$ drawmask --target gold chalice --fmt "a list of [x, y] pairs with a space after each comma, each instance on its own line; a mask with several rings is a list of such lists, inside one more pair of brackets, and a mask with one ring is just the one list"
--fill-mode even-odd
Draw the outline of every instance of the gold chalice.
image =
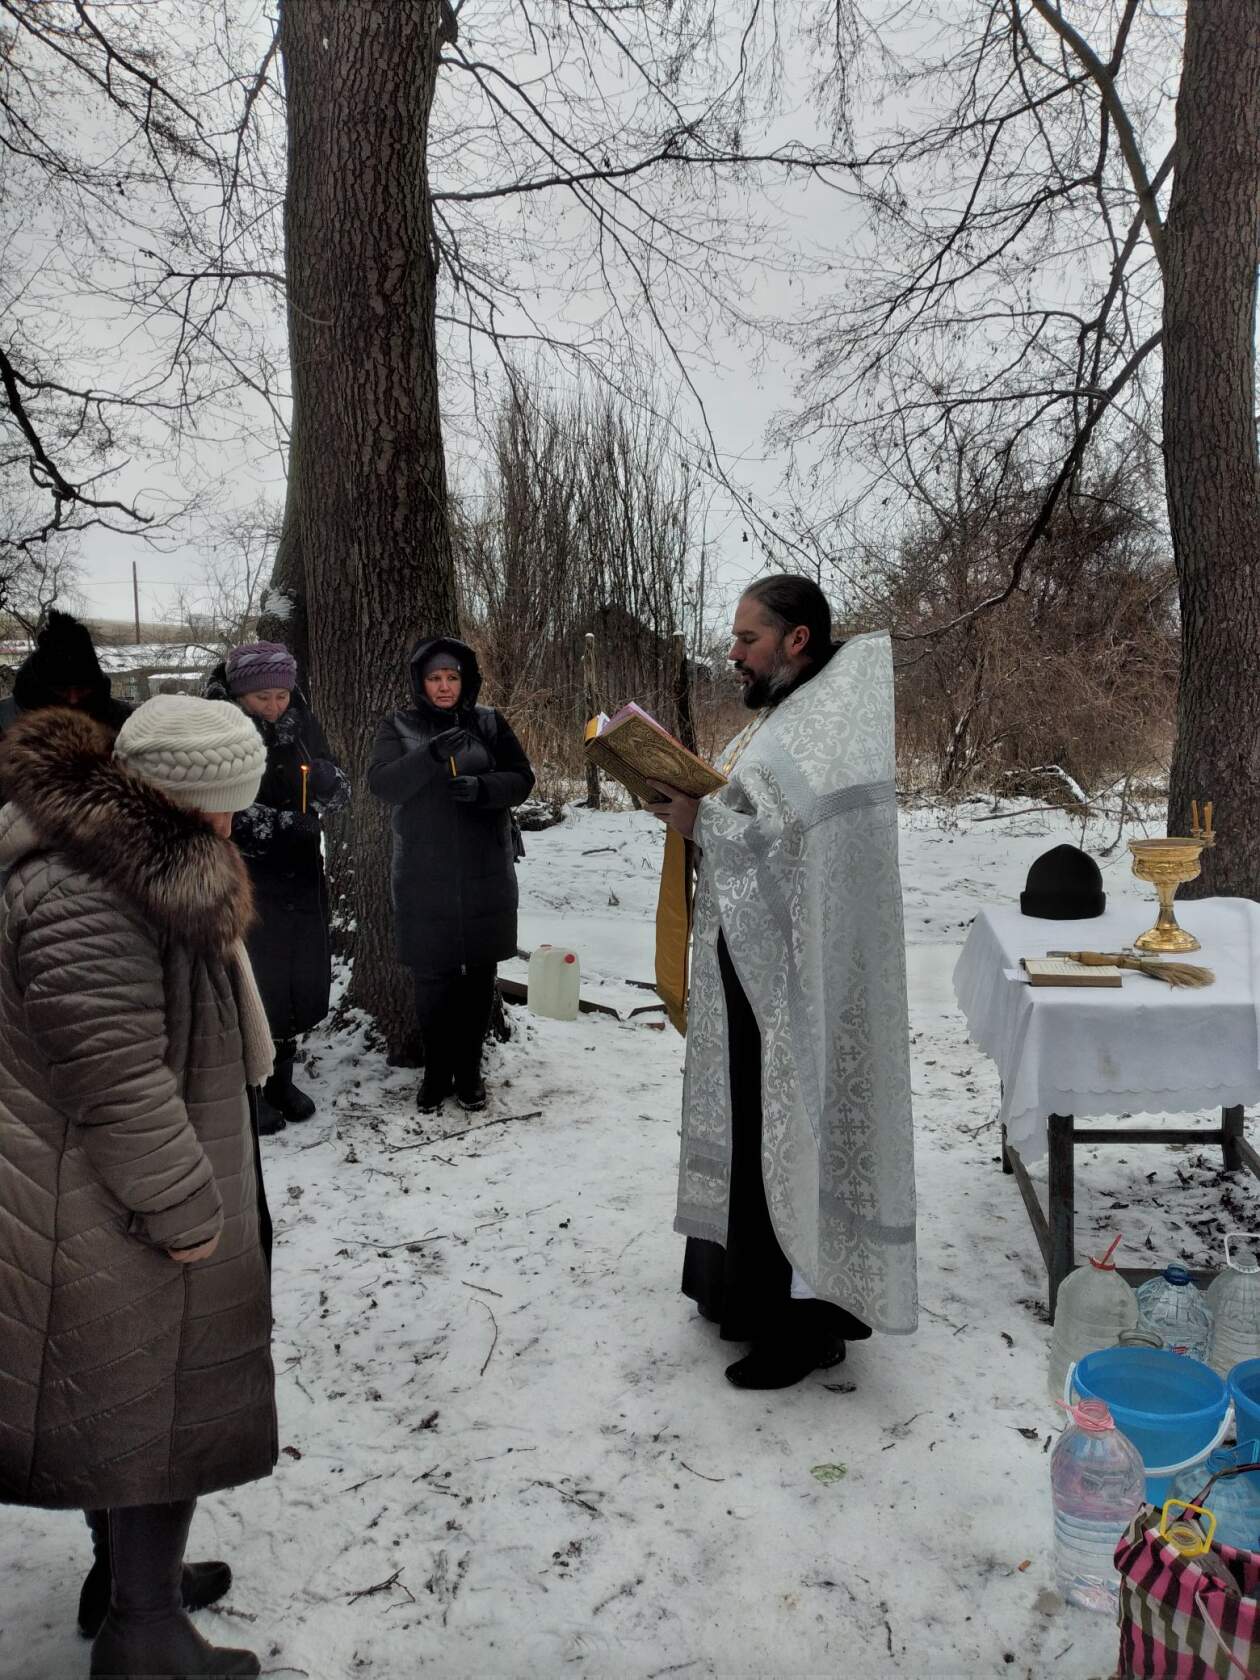
[[1163, 837], [1130, 840], [1128, 844], [1133, 857], [1133, 874], [1154, 885], [1158, 893], [1159, 909], [1155, 925], [1132, 942], [1137, 949], [1164, 953], [1197, 951], [1201, 942], [1178, 925], [1173, 911], [1173, 899], [1178, 886], [1199, 877], [1201, 850], [1214, 844], [1215, 836], [1209, 833], [1197, 833], [1192, 837]]

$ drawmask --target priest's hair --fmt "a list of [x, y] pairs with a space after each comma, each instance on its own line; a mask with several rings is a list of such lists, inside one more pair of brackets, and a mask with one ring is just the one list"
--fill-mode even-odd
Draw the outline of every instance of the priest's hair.
[[784, 637], [799, 625], [810, 631], [804, 654], [817, 667], [824, 665], [833, 654], [831, 609], [822, 591], [814, 581], [802, 575], [784, 573], [772, 575], [753, 582], [743, 592], [743, 598], [755, 600]]

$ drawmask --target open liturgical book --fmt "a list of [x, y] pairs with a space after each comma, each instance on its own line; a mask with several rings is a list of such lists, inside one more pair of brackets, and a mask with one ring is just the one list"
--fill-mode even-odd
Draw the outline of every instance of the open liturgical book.
[[657, 803], [662, 798], [656, 783], [664, 784], [698, 799], [723, 787], [726, 779], [669, 733], [650, 714], [632, 702], [624, 706], [611, 717], [601, 713], [587, 724], [584, 739], [584, 754], [643, 803]]

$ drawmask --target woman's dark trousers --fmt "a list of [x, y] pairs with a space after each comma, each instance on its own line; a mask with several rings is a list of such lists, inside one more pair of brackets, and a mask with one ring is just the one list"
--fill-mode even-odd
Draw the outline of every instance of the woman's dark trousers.
[[457, 1094], [470, 1095], [480, 1079], [482, 1049], [493, 1008], [497, 965], [487, 964], [440, 976], [415, 973], [416, 1016], [423, 1043], [426, 1087], [448, 1091], [453, 1086]]

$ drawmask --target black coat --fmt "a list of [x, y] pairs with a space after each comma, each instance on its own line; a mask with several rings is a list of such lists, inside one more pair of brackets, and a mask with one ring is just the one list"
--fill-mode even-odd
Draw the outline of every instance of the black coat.
[[[328, 1013], [331, 978], [329, 903], [321, 846], [322, 816], [340, 810], [349, 800], [350, 784], [343, 770], [336, 765], [319, 721], [295, 691], [288, 710], [273, 725], [255, 717], [254, 722], [267, 747], [267, 764], [256, 802], [233, 818], [232, 836], [250, 872], [258, 919], [248, 938], [248, 950], [274, 1038], [283, 1042], [315, 1027]], [[208, 699], [229, 699], [222, 665], [213, 674], [206, 691]], [[308, 765], [306, 811], [302, 809], [302, 764]]]
[[[367, 781], [371, 792], [393, 807], [392, 899], [398, 960], [425, 976], [447, 975], [512, 957], [517, 949], [517, 887], [509, 809], [527, 798], [535, 782], [532, 768], [509, 724], [495, 709], [476, 705], [482, 680], [475, 654], [462, 641], [429, 637], [418, 644], [409, 661], [414, 704], [381, 721]], [[426, 699], [420, 672], [425, 661], [437, 650], [450, 650], [464, 678], [460, 702], [454, 711], [441, 711]], [[434, 759], [428, 748], [435, 736], [462, 726], [472, 739], [456, 756], [456, 773], [478, 778], [476, 803], [460, 803], [452, 796], [450, 763]]]

